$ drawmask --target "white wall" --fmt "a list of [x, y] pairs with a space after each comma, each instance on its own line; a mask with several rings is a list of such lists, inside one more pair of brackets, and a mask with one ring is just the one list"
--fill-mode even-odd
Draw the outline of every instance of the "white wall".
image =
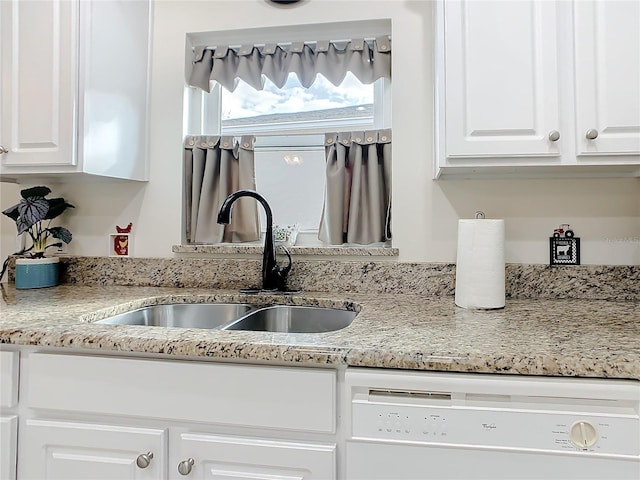
[[[15, 223], [4, 215], [0, 215], [0, 262], [4, 262], [6, 256], [16, 251], [18, 246], [16, 236], [16, 228]], [[0, 183], [0, 210], [3, 211], [17, 203], [19, 199], [19, 187], [13, 184]], [[6, 281], [6, 277], [2, 280]]]
[[[75, 236], [68, 252], [81, 255], [106, 255], [108, 234], [119, 224], [134, 223], [133, 252], [136, 257], [172, 257], [171, 246], [180, 242], [181, 200], [182, 114], [185, 38], [187, 32], [209, 31], [356, 20], [391, 18], [393, 43], [393, 128], [394, 132], [393, 169], [393, 244], [400, 249], [401, 261], [454, 262], [458, 218], [472, 218], [475, 210], [483, 210], [489, 217], [506, 219], [506, 261], [517, 263], [548, 263], [548, 237], [559, 223], [570, 223], [582, 241], [582, 264], [640, 264], [640, 179], [510, 180], [432, 180], [433, 142], [433, 75], [432, 2], [392, 0], [305, 0], [293, 8], [274, 8], [262, 0], [167, 1], [157, 0], [155, 4], [151, 114], [151, 155], [150, 180], [147, 184], [115, 183], [50, 185], [56, 193], [79, 207], [64, 220]], [[5, 219], [1, 222], [3, 258], [14, 245], [12, 223]], [[2, 208], [17, 198], [17, 188], [8, 201], [7, 196], [14, 187], [2, 185]]]

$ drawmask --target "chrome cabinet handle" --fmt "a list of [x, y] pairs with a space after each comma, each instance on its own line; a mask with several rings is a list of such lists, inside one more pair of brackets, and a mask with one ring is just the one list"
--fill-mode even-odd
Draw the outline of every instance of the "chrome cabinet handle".
[[586, 133], [586, 138], [590, 140], [593, 140], [597, 138], [598, 136], [598, 131], [595, 129], [588, 129]]
[[189, 475], [195, 462], [193, 458], [187, 458], [189, 459], [183, 461], [179, 463], [177, 468], [179, 473], [184, 476]]
[[553, 131], [550, 131], [548, 136], [549, 140], [553, 142], [558, 141], [560, 137], [560, 133], [556, 130], [551, 130]]
[[5, 154], [9, 152], [9, 150], [5, 147], [2, 145], [0, 145], [0, 155], [3, 154]]
[[143, 469], [148, 467], [150, 464], [154, 456], [152, 452], [148, 452], [148, 453], [139, 455], [136, 460], [136, 464], [139, 468]]

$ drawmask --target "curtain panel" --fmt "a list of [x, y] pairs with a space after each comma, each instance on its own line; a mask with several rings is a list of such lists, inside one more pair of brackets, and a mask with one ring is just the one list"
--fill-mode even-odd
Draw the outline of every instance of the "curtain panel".
[[366, 245], [385, 241], [391, 238], [391, 129], [380, 130], [325, 134], [326, 169], [326, 185], [325, 200], [320, 224], [318, 237], [321, 241], [333, 245], [349, 243]]
[[260, 233], [257, 203], [252, 198], [242, 198], [235, 202], [230, 225], [221, 225], [217, 223], [217, 216], [221, 205], [228, 195], [240, 189], [255, 189], [254, 148], [254, 136], [244, 136], [239, 139], [229, 136], [188, 136], [184, 143], [184, 182], [186, 233], [187, 242], [212, 244], [226, 242], [244, 242], [260, 240]]
[[337, 87], [344, 79], [348, 71], [352, 72], [363, 84], [369, 84], [380, 78], [391, 78], [391, 39], [387, 36], [382, 36], [370, 41], [360, 38], [341, 43], [328, 41], [300, 42], [290, 44], [244, 45], [239, 48], [232, 48], [228, 46], [198, 47], [194, 48], [193, 69], [187, 83], [210, 93], [211, 81], [217, 82], [230, 91], [234, 91], [240, 78], [257, 90], [263, 90], [265, 76], [281, 89], [284, 85], [290, 73], [296, 73], [302, 85], [307, 88], [313, 84], [317, 74], [321, 74]]

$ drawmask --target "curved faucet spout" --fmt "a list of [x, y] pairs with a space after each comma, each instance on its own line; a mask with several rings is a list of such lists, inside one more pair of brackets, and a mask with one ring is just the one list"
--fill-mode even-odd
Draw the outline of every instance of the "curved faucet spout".
[[275, 245], [273, 235], [273, 220], [272, 211], [268, 203], [264, 197], [255, 191], [251, 190], [239, 190], [229, 195], [223, 203], [218, 213], [217, 222], [221, 224], [229, 224], [231, 220], [231, 212], [233, 203], [238, 199], [242, 197], [247, 196], [254, 198], [263, 206], [266, 214], [266, 230], [263, 254], [262, 276], [263, 290], [285, 290], [286, 277], [291, 267], [291, 260], [289, 254], [289, 265], [285, 267], [278, 267], [276, 260], [276, 256]]

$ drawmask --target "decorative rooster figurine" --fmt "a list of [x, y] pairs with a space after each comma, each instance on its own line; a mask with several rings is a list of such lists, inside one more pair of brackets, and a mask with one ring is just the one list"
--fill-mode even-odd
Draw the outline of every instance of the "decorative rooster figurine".
[[113, 237], [113, 244], [112, 248], [115, 255], [120, 256], [129, 256], [129, 234], [132, 228], [132, 221], [125, 227], [116, 226], [117, 233], [123, 235], [117, 235]]
[[122, 227], [116, 226], [117, 233], [130, 233], [132, 228], [132, 222], [131, 222], [126, 226], [128, 227]]

